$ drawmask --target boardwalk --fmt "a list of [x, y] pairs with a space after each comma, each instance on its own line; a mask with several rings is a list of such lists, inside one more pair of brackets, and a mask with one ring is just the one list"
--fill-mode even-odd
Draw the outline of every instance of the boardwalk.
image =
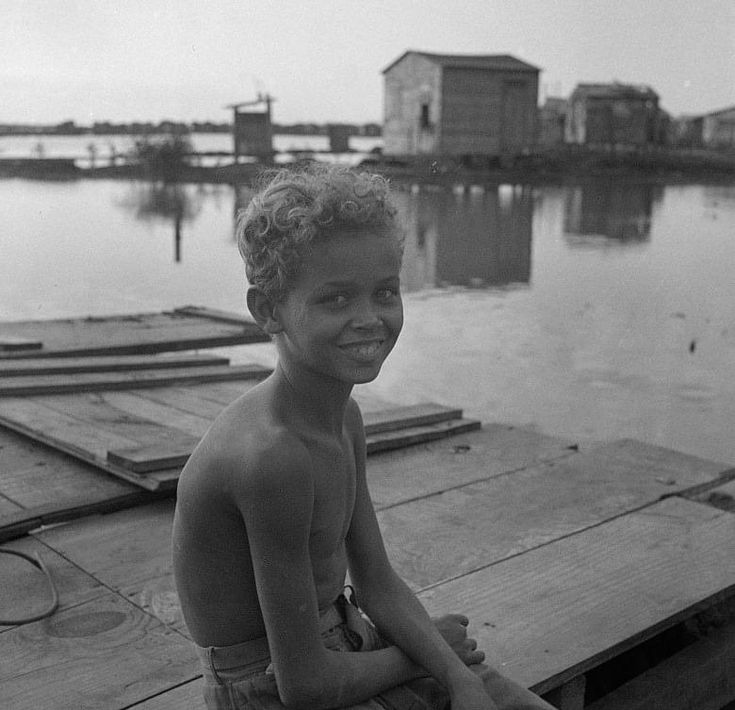
[[[470, 615], [473, 629], [492, 661], [513, 678], [546, 694], [564, 708], [582, 708], [586, 678], [588, 700], [601, 683], [595, 669], [665, 632], [680, 629], [687, 620], [735, 595], [735, 564], [731, 543], [735, 536], [735, 514], [708, 504], [734, 494], [733, 471], [725, 466], [628, 440], [579, 451], [569, 442], [546, 437], [529, 430], [486, 424], [481, 430], [373, 456], [368, 461], [369, 482], [391, 559], [432, 613], [453, 609]], [[172, 583], [169, 548], [173, 501], [165, 498], [104, 515], [91, 515], [6, 542], [5, 547], [42, 555], [61, 593], [61, 607], [53, 617], [21, 627], [0, 627], [0, 674], [5, 708], [201, 708], [199, 675]], [[729, 671], [735, 652], [735, 634], [731, 623], [691, 643], [649, 672], [665, 673], [665, 688], [674, 700], [688, 689], [708, 698], [709, 688], [721, 687], [724, 699], [735, 695]], [[36, 468], [53, 477], [99, 476], [79, 462], [49, 450], [41, 450], [6, 432], [0, 460], [39, 478]], [[6, 599], [4, 616], [22, 616], [44, 605], [48, 594], [38, 570], [11, 557], [0, 556]], [[597, 700], [596, 708], [630, 707], [611, 703], [618, 691]], [[5, 505], [23, 506], [7, 486], [3, 490]], [[121, 494], [134, 492], [131, 485], [110, 478]], [[690, 670], [683, 677], [670, 670], [683, 664]], [[691, 707], [672, 703], [661, 707]]]
[[[528, 429], [464, 419], [461, 409], [429, 402], [399, 408], [369, 395], [360, 394], [368, 442], [368, 483], [392, 563], [433, 615], [452, 610], [466, 614], [489, 662], [566, 710], [718, 709], [735, 700], [735, 555], [735, 468], [627, 439], [587, 447]], [[171, 578], [170, 539], [176, 479], [192, 448], [220, 410], [268, 372], [257, 366], [236, 366], [215, 356], [147, 354], [151, 348], [178, 350], [193, 334], [148, 339], [144, 354], [124, 350], [142, 342], [136, 327], [124, 331], [104, 354], [96, 351], [102, 331], [85, 329], [86, 346], [36, 337], [40, 331], [5, 333], [5, 359], [0, 360], [0, 482], [0, 541], [3, 549], [41, 556], [59, 592], [60, 606], [52, 616], [31, 623], [0, 626], [0, 683], [3, 710], [42, 708], [139, 709], [202, 708], [200, 676]], [[8, 622], [34, 615], [48, 604], [51, 593], [41, 572], [17, 556], [0, 555], [0, 618]], [[185, 316], [200, 320], [199, 335], [213, 324], [210, 313]]]

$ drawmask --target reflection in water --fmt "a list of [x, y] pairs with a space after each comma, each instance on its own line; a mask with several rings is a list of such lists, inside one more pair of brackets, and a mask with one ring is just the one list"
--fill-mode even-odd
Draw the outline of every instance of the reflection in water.
[[409, 192], [397, 192], [396, 199], [407, 228], [402, 283], [406, 292], [449, 285], [471, 286], [476, 288], [528, 284], [530, 280], [533, 196], [530, 187], [502, 185], [494, 189], [461, 191], [413, 189]]
[[652, 204], [661, 200], [661, 189], [648, 184], [633, 184], [602, 182], [597, 182], [567, 189], [565, 201], [565, 213], [564, 230], [570, 245], [575, 246], [596, 245], [605, 242], [635, 243], [647, 241], [650, 235]]
[[181, 251], [182, 229], [183, 222], [193, 220], [198, 214], [201, 209], [203, 196], [197, 188], [176, 183], [146, 183], [133, 183], [128, 199], [124, 200], [125, 205], [133, 210], [136, 218], [145, 221], [159, 219], [172, 222], [174, 229], [174, 258], [177, 263], [181, 261]]

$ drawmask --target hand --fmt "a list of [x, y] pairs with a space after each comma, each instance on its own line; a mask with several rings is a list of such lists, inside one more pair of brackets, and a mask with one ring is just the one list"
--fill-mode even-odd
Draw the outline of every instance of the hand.
[[469, 666], [484, 662], [485, 654], [477, 649], [477, 644], [476, 640], [467, 636], [467, 628], [470, 620], [465, 616], [458, 614], [449, 614], [433, 620], [435, 626], [445, 640], [465, 664]]

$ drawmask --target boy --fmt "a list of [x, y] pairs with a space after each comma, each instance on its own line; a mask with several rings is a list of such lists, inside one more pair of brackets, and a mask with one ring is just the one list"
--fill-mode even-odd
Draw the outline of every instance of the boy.
[[[174, 570], [184, 616], [203, 664], [206, 703], [211, 708], [397, 708], [451, 707], [455, 710], [502, 708], [551, 708], [543, 700], [480, 664], [485, 656], [467, 636], [467, 618], [454, 614], [432, 622], [409, 588], [397, 577], [387, 558], [365, 480], [365, 441], [360, 411], [350, 396], [353, 385], [373, 381], [395, 343], [404, 322], [399, 284], [402, 250], [396, 217], [385, 179], [324, 165], [297, 172], [281, 171], [251, 202], [238, 225], [238, 240], [250, 286], [246, 299], [252, 316], [274, 341], [279, 359], [272, 375], [224, 409], [193, 454], [180, 477], [173, 540]], [[343, 593], [347, 571], [368, 621]]]

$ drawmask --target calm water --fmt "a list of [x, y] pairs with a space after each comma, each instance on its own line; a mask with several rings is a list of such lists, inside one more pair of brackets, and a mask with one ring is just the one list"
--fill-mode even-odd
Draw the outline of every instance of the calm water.
[[[407, 230], [404, 275], [406, 326], [400, 341], [377, 382], [369, 385], [378, 395], [399, 403], [431, 400], [464, 407], [467, 414], [484, 420], [535, 426], [541, 431], [583, 440], [633, 437], [734, 465], [735, 461], [735, 186], [656, 187], [610, 183], [568, 188], [533, 188], [505, 185], [489, 192], [399, 191], [397, 197]], [[159, 310], [192, 303], [230, 310], [244, 309], [244, 277], [233, 236], [233, 213], [248, 200], [248, 192], [225, 186], [183, 186], [176, 192], [154, 192], [146, 185], [109, 181], [48, 182], [0, 180], [0, 320]], [[228, 349], [233, 361], [273, 362], [271, 344]]]

